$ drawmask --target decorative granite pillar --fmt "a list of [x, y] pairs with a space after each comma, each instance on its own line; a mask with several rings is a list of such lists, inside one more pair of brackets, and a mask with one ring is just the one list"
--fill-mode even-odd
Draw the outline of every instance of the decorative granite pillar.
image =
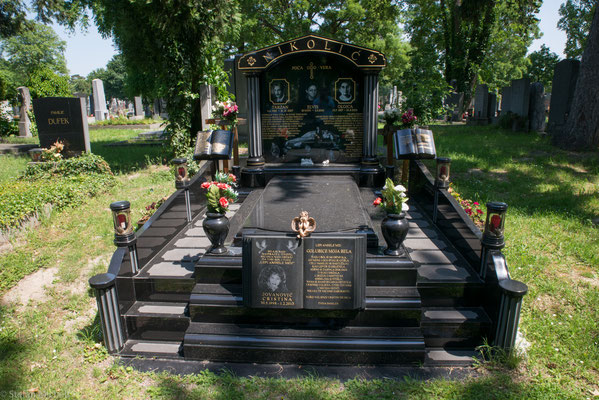
[[247, 163], [247, 167], [241, 172], [241, 180], [242, 186], [249, 187], [259, 187], [264, 186], [264, 165], [265, 161], [262, 155], [262, 142], [261, 125], [260, 102], [260, 76], [258, 73], [246, 74], [247, 78], [248, 125], [249, 133], [249, 157]]
[[361, 172], [361, 186], [381, 186], [384, 179], [384, 174], [379, 165], [378, 159], [376, 155], [377, 147], [378, 115], [378, 80], [379, 70], [366, 71], [364, 75], [364, 110], [363, 114], [364, 126], [363, 149]]
[[261, 115], [260, 114], [260, 83], [259, 74], [252, 74], [247, 76], [248, 87], [248, 113], [249, 135], [249, 151], [248, 168], [264, 166], [264, 159], [262, 155]]
[[499, 286], [501, 290], [502, 294], [495, 338], [495, 345], [500, 347], [509, 353], [514, 348], [518, 327], [523, 296], [527, 293], [528, 289], [527, 285], [519, 281], [506, 279], [499, 282]]
[[118, 297], [116, 287], [116, 278], [115, 274], [105, 273], [96, 275], [89, 279], [90, 286], [95, 290], [97, 303], [98, 311], [100, 317], [104, 341], [109, 353], [114, 353], [119, 351], [123, 348], [124, 340], [123, 329], [119, 309]]

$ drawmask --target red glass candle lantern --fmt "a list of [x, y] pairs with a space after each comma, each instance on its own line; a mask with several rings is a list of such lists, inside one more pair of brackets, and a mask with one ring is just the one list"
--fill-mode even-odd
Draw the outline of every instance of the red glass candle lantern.
[[127, 201], [116, 201], [118, 202], [111, 203], [110, 206], [113, 215], [113, 219], [115, 234], [116, 237], [127, 237], [133, 235], [133, 226], [131, 223], [131, 216], [130, 203]]
[[436, 179], [435, 183], [438, 188], [448, 188], [449, 186], [450, 169], [451, 159], [449, 158], [437, 158]]
[[175, 167], [175, 182], [177, 188], [186, 187], [190, 180], [188, 172], [187, 163], [187, 158], [177, 158], [172, 161]]
[[508, 206], [502, 202], [489, 202], [487, 205], [487, 213], [483, 235], [483, 244], [492, 247], [503, 247], [504, 243], [504, 232], [506, 213]]

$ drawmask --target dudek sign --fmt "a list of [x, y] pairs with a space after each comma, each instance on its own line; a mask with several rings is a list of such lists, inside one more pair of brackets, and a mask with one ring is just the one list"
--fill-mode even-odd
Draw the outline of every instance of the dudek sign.
[[52, 97], [48, 98], [33, 99], [33, 105], [40, 142], [40, 147], [44, 148], [48, 148], [57, 141], [62, 141], [65, 145], [66, 154], [73, 153], [90, 152], [90, 147], [89, 132], [87, 120], [85, 98], [68, 98]]
[[300, 54], [304, 52], [318, 52], [335, 54], [346, 59], [357, 67], [364, 68], [370, 68], [379, 70], [386, 66], [386, 59], [383, 54], [374, 50], [365, 48], [326, 38], [311, 35], [268, 47], [245, 55], [238, 60], [238, 68], [243, 71], [259, 71], [270, 67], [281, 58], [293, 54]]

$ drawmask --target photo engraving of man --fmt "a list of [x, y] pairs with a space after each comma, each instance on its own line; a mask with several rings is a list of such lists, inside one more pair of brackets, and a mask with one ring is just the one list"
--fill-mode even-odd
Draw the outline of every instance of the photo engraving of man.
[[353, 88], [352, 81], [348, 80], [344, 80], [342, 81], [341, 81], [338, 87], [338, 96], [337, 100], [340, 102], [351, 102], [353, 99], [353, 95], [352, 90]]
[[271, 88], [271, 101], [276, 104], [286, 103], [287, 101], [286, 88], [285, 82], [276, 81], [272, 83]]
[[280, 293], [284, 293], [288, 292], [286, 284], [286, 275], [282, 267], [278, 265], [271, 265], [261, 270], [258, 279], [259, 289], [264, 292]]

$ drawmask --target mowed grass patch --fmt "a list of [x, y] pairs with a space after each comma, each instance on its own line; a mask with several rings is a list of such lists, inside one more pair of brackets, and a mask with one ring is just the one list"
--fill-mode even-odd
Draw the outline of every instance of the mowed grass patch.
[[504, 251], [512, 277], [526, 283], [530, 290], [523, 303], [521, 329], [531, 343], [526, 368], [531, 377], [538, 377], [577, 389], [581, 395], [594, 396], [598, 394], [599, 366], [599, 229], [590, 222], [599, 215], [599, 152], [574, 153], [561, 150], [550, 145], [549, 140], [534, 133], [511, 132], [491, 127], [435, 126], [434, 129], [438, 154], [452, 158], [452, 179], [455, 189], [464, 196], [483, 203], [494, 200], [506, 202], [509, 206], [506, 224], [506, 247]]
[[2, 154], [0, 157], [0, 184], [8, 180], [16, 177], [20, 175], [27, 167], [27, 163], [31, 161], [31, 157], [28, 155], [20, 155]]

